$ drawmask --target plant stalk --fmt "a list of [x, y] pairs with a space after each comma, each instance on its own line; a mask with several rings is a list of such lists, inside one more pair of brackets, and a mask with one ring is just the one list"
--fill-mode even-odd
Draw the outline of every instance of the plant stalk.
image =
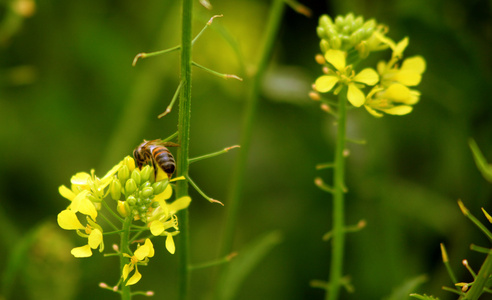
[[[133, 217], [129, 216], [124, 221], [122, 231], [120, 235], [120, 252], [121, 250], [120, 259], [120, 274], [123, 274], [123, 269], [128, 259], [121, 254], [125, 253], [131, 255], [129, 248], [129, 240], [130, 228], [132, 221]], [[126, 286], [122, 280], [121, 300], [131, 300], [131, 293], [130, 286]]]
[[233, 245], [234, 236], [245, 176], [254, 123], [256, 118], [261, 84], [262, 79], [269, 62], [273, 48], [281, 22], [284, 9], [284, 0], [274, 0], [270, 12], [263, 42], [260, 51], [260, 57], [257, 66], [257, 70], [251, 81], [250, 93], [248, 94], [246, 110], [241, 128], [240, 149], [235, 163], [234, 172], [231, 179], [228, 201], [226, 205], [226, 217], [223, 236], [222, 247], [220, 253], [221, 258], [231, 253]]
[[338, 114], [337, 125], [338, 125], [336, 146], [335, 151], [335, 159], [333, 185], [333, 212], [332, 217], [333, 221], [332, 230], [332, 245], [331, 262], [329, 280], [329, 287], [326, 292], [325, 299], [330, 300], [334, 300], [339, 298], [343, 270], [344, 250], [345, 239], [344, 224], [344, 201], [345, 185], [344, 181], [345, 171], [345, 159], [344, 155], [346, 130], [346, 117], [347, 89], [345, 86], [339, 94]]
[[[191, 110], [191, 79], [192, 57], [192, 12], [193, 0], [183, 0], [182, 5], [182, 31], [181, 54], [181, 77], [182, 87], [180, 92], [178, 126], [178, 142], [181, 146], [177, 149], [177, 177], [182, 176], [187, 176], [189, 165], [189, 143]], [[179, 299], [184, 300], [188, 298], [188, 294], [190, 279], [189, 268], [190, 262], [188, 208], [179, 212], [178, 216], [180, 229], [178, 249], [179, 253]], [[188, 182], [185, 180], [179, 180], [176, 185], [176, 198], [188, 196]]]

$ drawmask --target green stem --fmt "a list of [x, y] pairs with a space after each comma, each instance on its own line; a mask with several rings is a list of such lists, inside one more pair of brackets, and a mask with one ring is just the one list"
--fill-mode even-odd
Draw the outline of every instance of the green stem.
[[231, 252], [238, 213], [245, 175], [245, 171], [247, 163], [254, 123], [256, 118], [261, 82], [269, 61], [280, 24], [284, 9], [284, 0], [274, 0], [270, 13], [262, 47], [259, 52], [260, 56], [256, 73], [252, 79], [250, 92], [248, 96], [246, 110], [242, 125], [242, 130], [239, 153], [235, 163], [235, 167], [230, 186], [231, 186], [229, 197], [227, 204], [226, 220], [224, 225], [225, 231], [223, 235], [223, 240], [221, 252], [221, 256], [225, 256]]
[[[253, 126], [255, 122], [260, 94], [261, 83], [269, 62], [273, 48], [281, 22], [285, 6], [283, 0], [274, 0], [270, 12], [262, 45], [259, 51], [260, 56], [258, 61], [256, 74], [252, 77], [250, 92], [247, 98], [246, 109], [241, 129], [240, 148], [235, 164], [233, 173], [231, 179], [230, 187], [226, 209], [225, 223], [220, 252], [220, 257], [226, 256], [232, 252], [235, 233], [245, 176], [253, 130]], [[216, 294], [221, 287], [226, 281], [226, 263], [220, 269], [219, 281], [216, 287]]]
[[[178, 142], [181, 146], [178, 148], [177, 157], [177, 176], [186, 176], [188, 173], [190, 123], [191, 113], [191, 80], [192, 58], [192, 12], [193, 0], [183, 0], [182, 9], [182, 26], [181, 77], [182, 87], [180, 92], [178, 126]], [[179, 299], [184, 300], [188, 298], [188, 291], [190, 279], [189, 269], [190, 261], [188, 217], [188, 210], [184, 209], [178, 214], [180, 227], [180, 231], [178, 248], [179, 254]], [[179, 198], [188, 195], [188, 181], [184, 180], [179, 180], [176, 185], [176, 197]]]
[[346, 107], [347, 97], [346, 99], [347, 88], [343, 88], [339, 95], [338, 120], [337, 119], [338, 128], [335, 155], [335, 160], [333, 184], [333, 207], [332, 250], [330, 272], [329, 283], [329, 287], [324, 299], [331, 300], [338, 299], [341, 285], [344, 255], [345, 234], [344, 227], [344, 194], [345, 186], [344, 182], [345, 164], [345, 160], [344, 153], [346, 137]]
[[[122, 232], [120, 235], [120, 252], [121, 250], [120, 259], [120, 274], [122, 274], [124, 266], [127, 262], [128, 258], [126, 258], [121, 254], [125, 253], [131, 255], [129, 247], [129, 240], [130, 228], [133, 218], [130, 216], [125, 219], [123, 225]], [[122, 281], [121, 300], [131, 300], [131, 293], [130, 286], [126, 286], [124, 281]]]

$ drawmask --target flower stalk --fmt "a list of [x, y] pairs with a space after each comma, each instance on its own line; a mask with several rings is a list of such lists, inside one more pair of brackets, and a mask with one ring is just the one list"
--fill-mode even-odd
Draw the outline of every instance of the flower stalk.
[[[191, 110], [191, 79], [192, 57], [192, 16], [193, 0], [183, 0], [182, 5], [182, 28], [181, 51], [181, 79], [182, 87], [180, 92], [178, 126], [178, 142], [181, 146], [178, 148], [177, 157], [177, 176], [187, 176], [189, 165], [189, 143]], [[190, 278], [189, 270], [190, 260], [188, 216], [188, 210], [184, 209], [179, 213], [180, 225], [179, 254], [179, 299], [183, 300], [188, 298], [188, 293]], [[177, 198], [183, 197], [188, 195], [188, 182], [185, 180], [176, 183], [176, 190]]]
[[346, 138], [346, 111], [347, 99], [346, 94], [343, 90], [338, 96], [339, 100], [338, 102], [337, 139], [335, 153], [333, 188], [333, 209], [332, 220], [333, 224], [332, 229], [332, 246], [330, 272], [329, 285], [326, 295], [326, 300], [331, 300], [338, 299], [342, 279], [345, 238], [344, 221], [345, 223], [344, 208], [344, 195], [345, 185], [344, 181], [345, 173], [345, 158], [344, 154]]

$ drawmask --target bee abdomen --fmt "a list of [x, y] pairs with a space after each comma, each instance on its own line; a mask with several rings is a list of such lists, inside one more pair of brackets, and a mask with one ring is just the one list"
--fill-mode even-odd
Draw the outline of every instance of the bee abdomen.
[[155, 161], [158, 166], [162, 168], [164, 172], [168, 174], [169, 176], [174, 173], [175, 169], [175, 162], [174, 158], [168, 149], [164, 147], [157, 147], [159, 148], [154, 148], [152, 152]]

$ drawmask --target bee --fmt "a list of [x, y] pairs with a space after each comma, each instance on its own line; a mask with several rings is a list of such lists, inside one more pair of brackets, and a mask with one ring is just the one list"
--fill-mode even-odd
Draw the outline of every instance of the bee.
[[176, 168], [176, 164], [173, 156], [169, 150], [165, 147], [179, 147], [180, 145], [175, 143], [169, 142], [164, 142], [159, 139], [148, 141], [145, 140], [134, 150], [133, 155], [138, 166], [141, 169], [142, 166], [149, 163], [154, 167], [154, 174], [157, 179], [157, 174], [158, 168], [161, 168], [167, 175], [169, 179], [174, 172]]

